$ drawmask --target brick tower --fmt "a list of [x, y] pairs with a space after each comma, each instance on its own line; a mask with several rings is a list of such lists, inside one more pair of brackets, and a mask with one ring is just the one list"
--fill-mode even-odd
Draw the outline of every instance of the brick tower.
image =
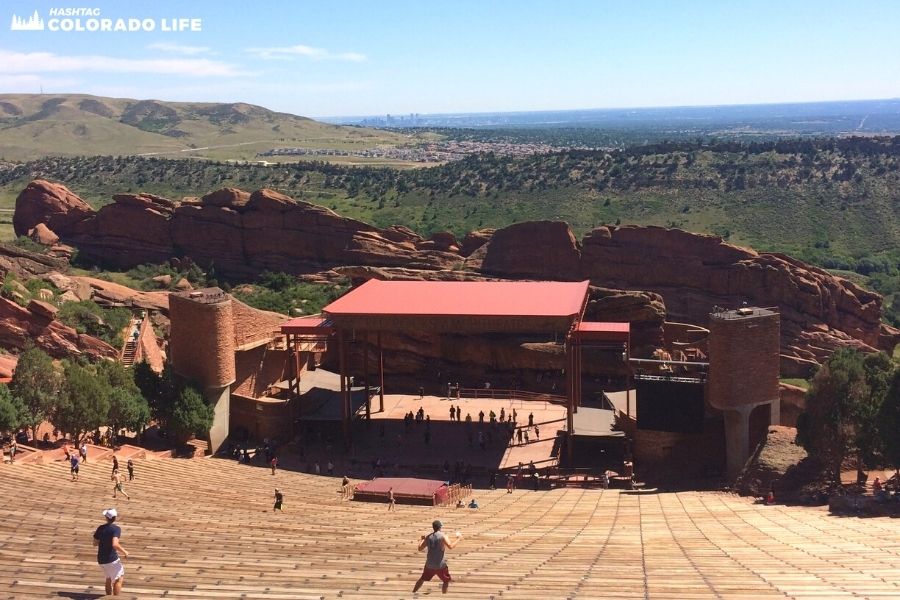
[[768, 423], [776, 425], [779, 421], [780, 404], [779, 387], [780, 361], [780, 315], [774, 309], [743, 308], [710, 314], [709, 338], [708, 399], [712, 406], [723, 411], [725, 423], [727, 476], [732, 480], [736, 479], [750, 454], [750, 421], [755, 409], [768, 405]]
[[209, 434], [210, 450], [215, 453], [229, 434], [230, 385], [235, 382], [235, 353], [234, 330], [231, 297], [218, 288], [203, 289], [169, 294], [169, 308], [171, 325], [170, 338], [170, 362], [175, 373], [197, 383], [202, 387], [205, 399], [214, 407], [214, 422]]

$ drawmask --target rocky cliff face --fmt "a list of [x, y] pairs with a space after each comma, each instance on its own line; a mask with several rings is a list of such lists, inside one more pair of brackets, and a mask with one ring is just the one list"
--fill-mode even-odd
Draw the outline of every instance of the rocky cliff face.
[[900, 332], [881, 323], [882, 298], [828, 272], [780, 254], [762, 253], [728, 244], [717, 237], [655, 227], [600, 227], [586, 236], [582, 243], [581, 274], [597, 284], [656, 292], [664, 299], [668, 314], [671, 319], [705, 325], [713, 306], [736, 307], [744, 304], [778, 308], [780, 312], [783, 352], [783, 372], [803, 376], [812, 362], [820, 362], [839, 347], [853, 346], [863, 350], [891, 350], [900, 338]]
[[238, 190], [219, 190], [197, 200], [180, 203], [148, 194], [120, 194], [113, 197], [114, 202], [95, 211], [63, 186], [36, 179], [17, 198], [15, 232], [22, 236], [42, 221], [64, 240], [75, 245], [86, 256], [116, 267], [128, 268], [143, 263], [160, 263], [174, 256], [189, 256], [200, 264], [213, 265], [222, 273], [251, 276], [264, 270], [305, 273], [341, 265], [408, 266], [424, 269], [448, 268], [462, 261], [457, 248], [440, 239], [427, 242], [413, 232], [400, 228], [381, 229], [339, 215], [328, 209], [292, 199], [271, 190], [260, 190], [248, 195]]
[[746, 304], [779, 308], [782, 318], [783, 371], [797, 376], [841, 346], [890, 350], [900, 339], [900, 331], [881, 324], [881, 297], [824, 271], [779, 254], [761, 253], [729, 244], [717, 237], [655, 227], [599, 227], [578, 241], [566, 223], [545, 221], [514, 224], [504, 229], [473, 232], [460, 241], [450, 234], [437, 234], [427, 241], [404, 227], [380, 229], [311, 204], [295, 201], [269, 189], [248, 193], [228, 188], [179, 203], [147, 194], [116, 195], [113, 203], [95, 212], [63, 186], [39, 180], [31, 183], [17, 199], [16, 233], [25, 232], [45, 222], [63, 241], [76, 245], [86, 255], [123, 267], [184, 255], [228, 275], [252, 275], [266, 269], [326, 279], [340, 271], [356, 280], [371, 278], [423, 278], [447, 280], [482, 278], [574, 280], [589, 279], [594, 287], [588, 311], [590, 319], [630, 321], [635, 324], [636, 344], [652, 345], [660, 339], [664, 318], [705, 325], [714, 306], [735, 307]]

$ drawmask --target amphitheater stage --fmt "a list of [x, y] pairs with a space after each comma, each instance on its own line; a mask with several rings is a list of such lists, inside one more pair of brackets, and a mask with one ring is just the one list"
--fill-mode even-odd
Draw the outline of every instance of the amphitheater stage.
[[376, 502], [387, 502], [389, 493], [392, 489], [396, 503], [423, 505], [438, 505], [445, 501], [449, 494], [449, 487], [446, 481], [412, 478], [389, 478], [381, 477], [356, 485], [353, 500]]

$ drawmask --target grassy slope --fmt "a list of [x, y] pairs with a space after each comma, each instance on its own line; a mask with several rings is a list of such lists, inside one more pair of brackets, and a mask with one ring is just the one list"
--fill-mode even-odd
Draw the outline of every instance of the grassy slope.
[[[163, 153], [173, 156], [188, 154], [217, 159], [254, 159], [257, 151], [283, 146], [361, 150], [381, 144], [400, 144], [410, 140], [407, 136], [377, 130], [336, 126], [243, 104], [151, 102], [146, 110], [133, 115], [128, 110], [140, 101], [72, 94], [64, 95], [0, 94], [0, 156], [9, 160], [27, 160], [49, 155], [113, 155]], [[165, 133], [179, 132], [176, 137]]]

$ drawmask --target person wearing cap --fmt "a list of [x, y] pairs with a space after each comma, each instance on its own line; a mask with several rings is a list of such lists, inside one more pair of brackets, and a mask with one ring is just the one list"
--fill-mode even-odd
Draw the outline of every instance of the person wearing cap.
[[445, 556], [445, 549], [453, 549], [458, 542], [461, 535], [458, 531], [456, 542], [450, 542], [441, 530], [443, 523], [439, 520], [435, 520], [432, 525], [434, 530], [431, 534], [422, 536], [418, 549], [420, 551], [427, 549], [427, 555], [425, 564], [422, 574], [415, 584], [413, 593], [417, 592], [425, 581], [430, 581], [436, 574], [442, 582], [442, 592], [446, 593], [452, 579], [449, 570]]
[[73, 482], [78, 480], [79, 470], [79, 454], [71, 453], [69, 461], [70, 461], [70, 471], [72, 478]]
[[120, 559], [119, 552], [126, 559], [130, 554], [120, 545], [121, 528], [114, 524], [118, 514], [114, 507], [103, 511], [103, 515], [108, 521], [97, 528], [93, 536], [93, 544], [98, 547], [97, 559], [106, 577], [105, 586], [107, 595], [120, 595], [124, 582], [124, 575], [125, 571]]

